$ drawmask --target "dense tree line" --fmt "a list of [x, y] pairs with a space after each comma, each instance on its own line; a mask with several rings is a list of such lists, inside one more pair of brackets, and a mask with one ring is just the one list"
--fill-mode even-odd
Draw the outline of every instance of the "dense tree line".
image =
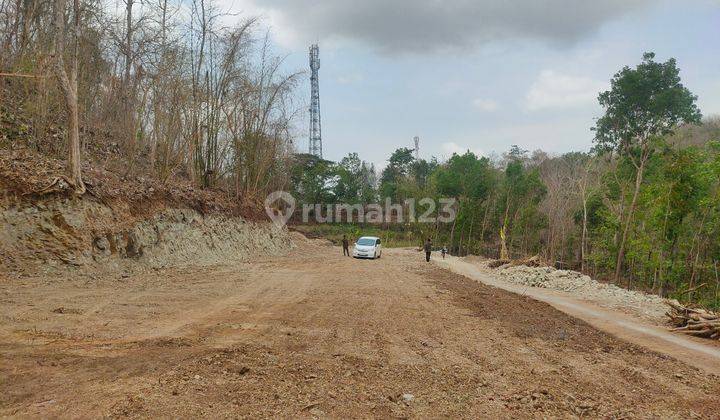
[[103, 164], [125, 174], [149, 174], [169, 182], [181, 176], [200, 187], [218, 187], [240, 200], [259, 204], [269, 191], [292, 188], [301, 202], [368, 204], [389, 198], [395, 203], [428, 198], [454, 197], [457, 216], [452, 223], [405, 223], [390, 228], [414, 232], [418, 238], [431, 237], [457, 254], [471, 253], [508, 258], [539, 254], [555, 265], [577, 269], [626, 285], [686, 299], [720, 305], [720, 119], [702, 119], [693, 95], [682, 85], [675, 61], [658, 62], [648, 53], [638, 66], [622, 68], [612, 80], [611, 89], [598, 95], [605, 114], [595, 124], [595, 147], [589, 152], [554, 156], [513, 146], [500, 158], [493, 160], [470, 153], [456, 154], [446, 161], [416, 159], [411, 149], [396, 149], [381, 172], [352, 153], [337, 163], [293, 152], [293, 120], [301, 108], [294, 103], [298, 75], [281, 73], [281, 58], [274, 56], [256, 21], [250, 18], [227, 28], [223, 15], [210, 0], [183, 2], [123, 0], [121, 10], [90, 0], [0, 0], [0, 113], [3, 140], [67, 159], [66, 178], [79, 194], [85, 191], [81, 171], [83, 161], [105, 157]]
[[412, 230], [420, 243], [424, 237], [432, 237], [436, 245], [447, 245], [454, 254], [478, 254], [498, 258], [518, 258], [537, 254], [559, 267], [576, 269], [629, 287], [646, 289], [662, 295], [719, 306], [720, 268], [720, 118], [702, 120], [693, 95], [681, 84], [675, 60], [659, 63], [648, 53], [636, 68], [625, 67], [612, 79], [612, 88], [598, 97], [606, 113], [595, 123], [595, 147], [588, 153], [574, 152], [552, 157], [541, 151], [530, 152], [515, 146], [494, 161], [471, 153], [455, 154], [445, 162], [417, 160], [410, 149], [396, 149], [374, 184], [373, 169], [353, 154], [338, 163], [306, 160], [292, 181], [302, 202], [380, 202], [389, 196], [395, 204], [410, 199], [451, 197], [456, 199], [457, 218], [451, 223], [386, 224], [385, 229]]
[[[288, 182], [287, 169], [292, 150], [292, 122], [299, 108], [294, 102], [298, 74], [283, 74], [280, 70], [282, 59], [273, 55], [267, 37], [254, 19], [227, 18], [211, 0], [192, 0], [188, 2], [123, 0], [114, 6], [93, 0], [0, 0], [0, 115], [6, 128], [3, 137], [14, 144], [21, 144], [51, 155], [65, 156], [68, 163], [66, 178], [80, 194], [84, 191], [80, 164], [104, 154], [115, 157], [105, 162], [126, 174], [149, 174], [168, 181], [181, 176], [202, 187], [221, 187], [238, 198], [252, 202], [262, 201], [267, 191], [280, 188]], [[230, 20], [240, 23], [227, 26]]]

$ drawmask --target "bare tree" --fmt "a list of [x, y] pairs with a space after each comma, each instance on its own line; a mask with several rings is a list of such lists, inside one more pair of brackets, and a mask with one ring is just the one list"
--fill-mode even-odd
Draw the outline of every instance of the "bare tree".
[[539, 165], [541, 177], [547, 189], [547, 193], [540, 205], [540, 209], [548, 216], [548, 220], [546, 248], [546, 256], [548, 260], [554, 263], [557, 258], [564, 259], [563, 249], [567, 242], [572, 224], [573, 198], [573, 190], [567, 186], [572, 182], [571, 167], [566, 157], [544, 159]]
[[592, 189], [595, 188], [599, 180], [597, 172], [597, 160], [590, 157], [578, 160], [575, 164], [574, 177], [578, 195], [582, 204], [582, 222], [580, 246], [580, 256], [581, 272], [585, 272], [587, 268], [587, 262], [588, 224], [588, 202]]
[[79, 131], [78, 86], [78, 53], [80, 30], [80, 0], [73, 0], [72, 16], [73, 20], [71, 35], [71, 46], [69, 70], [66, 70], [65, 57], [65, 19], [64, 14], [66, 6], [66, 0], [54, 0], [54, 19], [53, 54], [55, 74], [65, 99], [65, 104], [68, 116], [67, 132], [68, 137], [67, 174], [69, 178], [69, 182], [77, 194], [82, 194], [86, 191], [82, 178], [80, 160], [81, 160]]
[[[104, 4], [90, 0], [0, 0], [0, 66], [3, 72], [17, 73], [16, 64], [22, 63], [23, 78], [3, 85], [3, 99], [10, 98], [19, 104], [36, 141], [27, 143], [41, 151], [53, 154], [59, 151], [43, 140], [54, 134], [54, 114], [58, 106], [67, 111], [67, 130], [68, 168], [66, 181], [80, 192], [85, 191], [80, 169], [81, 155], [104, 160], [105, 167], [124, 176], [146, 172], [168, 182], [175, 176], [183, 176], [202, 186], [232, 190], [238, 200], [254, 201], [267, 189], [287, 182], [294, 131], [293, 122], [302, 108], [293, 103], [298, 74], [282, 74], [282, 58], [271, 55], [268, 38], [256, 37], [257, 21], [251, 17], [230, 28], [221, 27], [219, 18], [223, 15], [211, 0], [194, 0], [187, 4], [163, 0], [123, 0], [121, 15], [108, 12]], [[45, 61], [52, 65], [52, 78], [49, 83], [42, 75]], [[42, 55], [49, 40], [52, 47], [49, 56]], [[62, 95], [56, 95], [51, 88], [56, 83]]]

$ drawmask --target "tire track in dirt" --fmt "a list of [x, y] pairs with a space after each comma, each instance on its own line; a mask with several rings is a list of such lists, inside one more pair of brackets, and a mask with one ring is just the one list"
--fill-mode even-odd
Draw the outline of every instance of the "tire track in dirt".
[[466, 276], [480, 282], [544, 302], [565, 313], [582, 320], [601, 330], [628, 341], [681, 360], [686, 363], [716, 375], [720, 375], [720, 348], [716, 343], [667, 331], [640, 318], [599, 306], [593, 303], [575, 298], [572, 294], [547, 289], [522, 286], [505, 281], [496, 276], [491, 276], [478, 270], [474, 265], [454, 257], [449, 257], [444, 260], [434, 260], [441, 267], [445, 267], [456, 273]]

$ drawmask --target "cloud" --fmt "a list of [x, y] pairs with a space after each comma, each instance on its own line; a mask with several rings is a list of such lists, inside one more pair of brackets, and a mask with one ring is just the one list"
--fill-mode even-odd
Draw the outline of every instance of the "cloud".
[[566, 75], [550, 70], [543, 70], [530, 88], [526, 96], [524, 105], [527, 110], [534, 111], [552, 108], [567, 108], [581, 106], [591, 104], [595, 102], [599, 92], [607, 89], [608, 83], [592, 79], [587, 77]]
[[465, 152], [470, 151], [478, 156], [482, 156], [484, 154], [482, 150], [478, 149], [473, 149], [469, 147], [460, 146], [460, 145], [454, 142], [446, 142], [441, 144], [441, 149], [443, 153], [449, 157], [455, 154], [461, 155], [467, 153]]
[[472, 102], [473, 107], [481, 111], [486, 112], [492, 112], [498, 110], [498, 105], [495, 101], [487, 99], [479, 98], [475, 98]]
[[[612, 0], [596, 1], [558, 0], [448, 0], [444, 1], [434, 0], [318, 0], [311, 2], [292, 0], [235, 0], [234, 4], [244, 11], [268, 17], [274, 30], [278, 32], [279, 41], [303, 45], [318, 39], [324, 42], [340, 39], [361, 42], [386, 53], [401, 53], [406, 52], [423, 53], [441, 50], [463, 49], [498, 40], [528, 38], [561, 43], [572, 43], [593, 32], [606, 22], [651, 3], [649, 0]], [[226, 3], [234, 0], [219, 0]]]

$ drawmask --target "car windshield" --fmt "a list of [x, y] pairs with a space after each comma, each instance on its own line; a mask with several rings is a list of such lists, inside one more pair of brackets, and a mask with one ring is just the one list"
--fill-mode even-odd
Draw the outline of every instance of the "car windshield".
[[357, 241], [357, 245], [366, 246], [370, 246], [375, 245], [375, 239], [367, 238], [361, 238]]

